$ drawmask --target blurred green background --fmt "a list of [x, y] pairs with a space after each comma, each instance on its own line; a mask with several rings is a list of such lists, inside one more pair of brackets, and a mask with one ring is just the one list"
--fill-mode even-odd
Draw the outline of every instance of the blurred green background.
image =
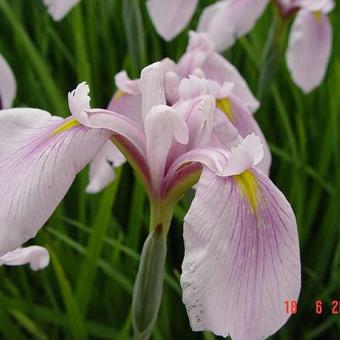
[[[93, 196], [83, 193], [87, 182], [87, 171], [83, 172], [77, 179], [61, 205], [33, 243], [48, 246], [53, 262], [46, 270], [34, 273], [28, 268], [0, 267], [0, 339], [131, 339], [130, 309], [132, 288], [138, 265], [139, 254], [148, 229], [148, 205], [144, 190], [134, 177], [130, 167], [125, 165], [118, 171], [116, 181], [102, 193]], [[298, 311], [273, 338], [278, 339], [340, 339], [340, 316], [331, 313], [331, 300], [340, 300], [340, 243], [339, 226], [340, 164], [339, 143], [340, 121], [340, 42], [336, 35], [340, 30], [340, 13], [337, 7], [331, 15], [335, 35], [333, 54], [327, 77], [321, 87], [306, 97], [291, 81], [283, 59], [289, 26], [283, 37], [277, 71], [271, 83], [265, 82], [265, 92], [256, 116], [270, 144], [273, 155], [271, 178], [284, 193], [293, 206], [298, 222], [302, 260], [303, 281]], [[0, 0], [0, 51], [12, 67], [18, 81], [18, 92], [15, 106], [39, 107], [57, 115], [68, 116], [67, 93], [83, 80], [90, 82], [93, 107], [106, 107], [114, 91], [114, 74], [125, 68], [131, 77], [136, 77], [143, 66], [167, 56], [177, 60], [184, 51], [187, 43], [187, 30], [169, 44], [157, 36], [146, 12], [145, 1], [131, 0], [84, 0], [60, 23], [52, 22], [40, 0]], [[192, 333], [182, 300], [179, 278], [183, 254], [182, 221], [192, 197], [190, 192], [178, 206], [169, 237], [165, 289], [159, 317], [153, 339], [216, 339], [209, 333]], [[225, 54], [229, 60], [236, 65], [256, 94], [261, 71], [268, 69], [263, 61], [263, 51], [275, 13], [274, 6], [269, 6], [254, 30]], [[202, 1], [189, 28], [194, 29], [203, 7], [212, 1]], [[315, 314], [315, 300], [323, 300], [324, 308], [322, 315]]]

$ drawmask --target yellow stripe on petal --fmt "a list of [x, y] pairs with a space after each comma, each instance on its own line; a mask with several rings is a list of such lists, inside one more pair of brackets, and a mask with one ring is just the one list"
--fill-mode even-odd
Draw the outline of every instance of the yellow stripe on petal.
[[317, 23], [321, 23], [322, 21], [322, 12], [320, 11], [314, 11], [313, 14], [315, 19]]
[[53, 136], [66, 131], [73, 128], [74, 127], [80, 125], [80, 124], [76, 119], [72, 119], [65, 122], [55, 130], [51, 133], [51, 136]]
[[119, 90], [114, 94], [114, 100], [117, 101], [122, 98], [125, 94], [123, 91]]
[[233, 106], [233, 105], [230, 99], [228, 98], [223, 98], [221, 99], [217, 99], [216, 102], [216, 107], [222, 111], [228, 118], [232, 123], [234, 121]]
[[235, 179], [241, 191], [241, 193], [248, 201], [251, 207], [253, 213], [255, 213], [259, 203], [259, 188], [258, 183], [255, 176], [251, 171], [247, 170], [246, 171], [239, 175], [234, 176]]

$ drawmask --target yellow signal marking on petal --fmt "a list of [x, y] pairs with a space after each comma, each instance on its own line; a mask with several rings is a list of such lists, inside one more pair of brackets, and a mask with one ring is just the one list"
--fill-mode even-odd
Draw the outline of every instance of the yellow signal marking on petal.
[[122, 98], [125, 94], [123, 91], [119, 90], [118, 89], [114, 95], [114, 100], [117, 101]]
[[216, 105], [228, 118], [232, 123], [234, 120], [233, 105], [230, 99], [228, 98], [223, 98], [221, 99], [217, 99], [216, 101]]
[[241, 193], [248, 201], [251, 207], [253, 213], [255, 213], [259, 203], [259, 186], [257, 180], [255, 176], [250, 170], [246, 170], [246, 171], [239, 175], [235, 175], [234, 177], [241, 191]]
[[80, 125], [80, 123], [75, 119], [71, 119], [65, 122], [55, 130], [51, 133], [51, 136], [53, 136], [66, 131], [76, 126]]
[[315, 19], [317, 23], [321, 23], [322, 21], [322, 12], [320, 11], [314, 11], [313, 14]]

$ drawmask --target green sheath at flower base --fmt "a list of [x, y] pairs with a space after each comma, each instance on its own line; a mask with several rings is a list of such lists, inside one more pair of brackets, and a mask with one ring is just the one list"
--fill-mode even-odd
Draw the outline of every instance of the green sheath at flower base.
[[132, 314], [135, 337], [136, 340], [144, 340], [149, 339], [155, 323], [160, 305], [163, 288], [163, 282], [165, 259], [166, 259], [167, 243], [166, 232], [162, 223], [159, 223], [149, 235], [143, 247], [140, 264], [134, 288], [132, 307]]

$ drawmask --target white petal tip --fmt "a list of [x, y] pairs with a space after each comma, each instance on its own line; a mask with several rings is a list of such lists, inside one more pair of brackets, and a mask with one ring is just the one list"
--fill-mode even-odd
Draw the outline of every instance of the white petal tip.
[[70, 111], [75, 118], [81, 123], [85, 125], [88, 125], [88, 121], [86, 111], [90, 110], [90, 95], [89, 97], [90, 90], [89, 85], [85, 82], [81, 82], [73, 91], [69, 92], [68, 96], [68, 100]]
[[260, 138], [253, 133], [242, 140], [242, 142], [236, 147], [232, 147], [230, 155], [228, 158], [228, 164], [222, 175], [223, 176], [229, 176], [238, 175], [242, 173], [248, 169], [253, 167], [257, 165], [262, 159], [264, 155], [263, 145]]
[[29, 264], [32, 270], [35, 271], [43, 269], [48, 266], [50, 259], [49, 254], [46, 248], [39, 246], [28, 246], [30, 247], [18, 248], [12, 251], [8, 252], [4, 255], [0, 257], [0, 265], [16, 266], [21, 265]]

